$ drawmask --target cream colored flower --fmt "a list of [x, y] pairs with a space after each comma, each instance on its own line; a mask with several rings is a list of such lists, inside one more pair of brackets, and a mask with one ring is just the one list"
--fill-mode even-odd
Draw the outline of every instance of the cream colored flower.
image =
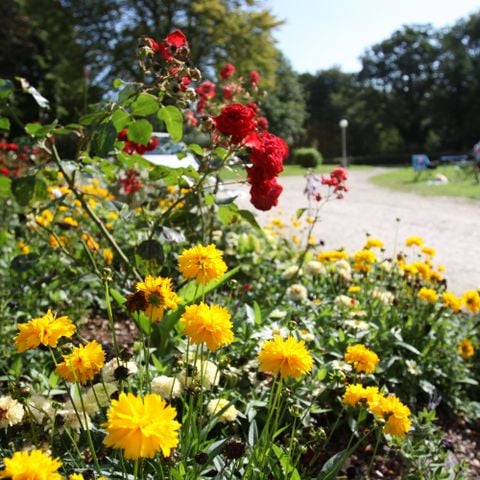
[[22, 421], [24, 414], [24, 410], [22, 405], [17, 401], [8, 395], [0, 397], [0, 428], [11, 426], [18, 424]]
[[94, 385], [89, 389], [87, 391], [83, 398], [85, 409], [88, 414], [93, 415], [102, 407], [106, 407], [110, 405], [110, 398], [112, 394], [118, 390], [118, 386], [114, 383], [108, 383], [99, 383]]
[[349, 320], [345, 320], [344, 323], [347, 326], [353, 329], [360, 331], [367, 331], [370, 327], [369, 323], [365, 321], [356, 319], [351, 319]]
[[335, 305], [344, 306], [350, 308], [351, 308], [355, 307], [358, 303], [358, 301], [346, 295], [338, 295], [334, 300]]
[[51, 401], [47, 398], [41, 395], [35, 394], [26, 399], [25, 402], [29, 412], [34, 418], [36, 422], [41, 423], [46, 419], [53, 420], [55, 416], [55, 409], [54, 409]]
[[294, 265], [289, 267], [281, 274], [282, 279], [290, 279], [296, 276], [300, 276], [302, 274], [302, 270], [297, 266], [299, 265]]
[[182, 384], [178, 378], [162, 375], [156, 377], [152, 379], [151, 383], [151, 387], [152, 393], [158, 394], [163, 398], [167, 399], [174, 398], [178, 398], [181, 394], [183, 390]]
[[192, 380], [201, 385], [206, 389], [210, 389], [214, 386], [218, 385], [220, 377], [220, 372], [216, 365], [210, 361], [202, 359], [198, 359], [195, 365], [191, 365], [191, 370], [194, 372], [189, 374], [186, 369], [182, 370], [178, 377], [184, 387], [188, 387], [192, 384]]
[[300, 284], [293, 284], [288, 288], [286, 293], [292, 300], [297, 301], [302, 301], [307, 299], [307, 291], [306, 287]]
[[319, 276], [324, 275], [326, 274], [326, 270], [325, 266], [321, 262], [315, 260], [308, 262], [305, 266], [305, 272], [313, 276]]
[[224, 423], [233, 422], [237, 418], [238, 412], [236, 408], [233, 405], [227, 406], [231, 403], [225, 399], [220, 398], [218, 399], [213, 399], [208, 403], [207, 408], [208, 413], [212, 416], [218, 415], [223, 409], [225, 409], [219, 416], [219, 420]]
[[[93, 426], [93, 424], [89, 416], [86, 412], [84, 413], [81, 409], [77, 408], [77, 412], [73, 407], [73, 405], [69, 400], [62, 409], [58, 410], [57, 414], [60, 415], [63, 420], [63, 427], [69, 430], [77, 431], [84, 430], [87, 424], [90, 430]], [[86, 418], [87, 423], [84, 422]], [[77, 402], [74, 404], [77, 405]]]
[[104, 383], [110, 383], [116, 381], [115, 372], [120, 366], [128, 369], [128, 377], [132, 377], [138, 373], [138, 368], [136, 363], [132, 361], [125, 362], [120, 360], [120, 362], [115, 358], [106, 363], [105, 364], [102, 370], [102, 375]]
[[386, 305], [390, 305], [392, 304], [394, 299], [394, 295], [391, 292], [378, 290], [374, 289], [371, 294], [373, 298], [377, 299], [382, 303]]
[[347, 261], [342, 259], [342, 260], [335, 261], [333, 265], [338, 274], [342, 277], [347, 281], [351, 281], [352, 276], [351, 274], [352, 270], [350, 265]]

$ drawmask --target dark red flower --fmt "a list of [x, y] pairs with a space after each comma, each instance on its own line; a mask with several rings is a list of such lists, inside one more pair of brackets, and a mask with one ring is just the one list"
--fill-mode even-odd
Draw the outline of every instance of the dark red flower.
[[7, 146], [7, 150], [12, 151], [18, 151], [19, 149], [19, 148], [18, 144], [14, 143], [8, 143]]
[[269, 125], [268, 121], [265, 117], [261, 116], [256, 119], [257, 127], [261, 130], [268, 130]]
[[225, 86], [223, 90], [223, 98], [226, 100], [232, 100], [234, 95], [235, 86], [233, 84], [229, 84]]
[[124, 190], [127, 195], [131, 195], [136, 192], [142, 188], [142, 184], [139, 178], [138, 172], [134, 169], [130, 169], [125, 172], [125, 177], [120, 179], [119, 184]]
[[270, 178], [276, 176], [283, 171], [283, 161], [288, 155], [288, 147], [286, 143], [283, 139], [265, 131], [261, 137], [261, 141], [259, 146], [253, 148], [250, 155], [250, 161], [259, 171], [263, 171], [263, 178]]
[[0, 168], [0, 174], [7, 176], [9, 176], [10, 171], [9, 170], [7, 167], [4, 167]]
[[118, 133], [117, 138], [120, 141], [127, 141], [128, 139], [128, 132], [126, 128], [124, 128]]
[[228, 63], [221, 69], [220, 74], [221, 78], [225, 80], [229, 78], [235, 73], [236, 69], [232, 64]]
[[247, 105], [248, 108], [252, 109], [255, 113], [256, 115], [259, 111], [259, 106], [254, 102], [248, 102]]
[[257, 209], [265, 211], [269, 210], [278, 204], [278, 199], [283, 189], [281, 185], [277, 183], [276, 177], [266, 180], [261, 182], [252, 184], [250, 191], [251, 198], [250, 201]]
[[224, 107], [219, 115], [213, 118], [217, 130], [226, 135], [231, 135], [237, 138], [243, 138], [250, 132], [254, 130], [256, 125], [254, 120], [255, 112], [251, 109], [241, 104], [231, 104]]
[[250, 72], [250, 80], [253, 86], [254, 85], [258, 85], [258, 84], [260, 81], [260, 76], [258, 72], [254, 70]]
[[214, 98], [216, 94], [216, 87], [214, 83], [210, 81], [204, 81], [195, 88], [195, 90], [200, 97], [206, 100], [209, 100]]
[[185, 35], [181, 30], [178, 29], [168, 35], [165, 39], [165, 41], [168, 46], [172, 46], [178, 48], [179, 48], [188, 44], [187, 39]]
[[203, 113], [205, 109], [205, 105], [207, 104], [207, 100], [203, 98], [202, 98], [198, 101], [197, 106], [197, 112], [198, 114], [202, 114]]
[[159, 144], [159, 140], [158, 137], [152, 136], [148, 143], [147, 144], [146, 149], [147, 151], [151, 151], [155, 149]]
[[348, 177], [347, 171], [341, 167], [337, 167], [331, 172], [329, 177], [321, 176], [321, 183], [328, 186], [333, 187], [334, 191], [338, 198], [343, 198], [343, 192], [347, 192], [348, 189], [345, 183]]

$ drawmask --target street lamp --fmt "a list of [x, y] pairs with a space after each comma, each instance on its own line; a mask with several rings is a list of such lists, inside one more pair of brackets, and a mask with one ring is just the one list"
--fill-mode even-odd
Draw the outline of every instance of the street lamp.
[[339, 123], [340, 129], [341, 127], [342, 150], [342, 163], [343, 167], [347, 167], [347, 156], [346, 135], [346, 130], [348, 126], [348, 120], [344, 119], [341, 119]]

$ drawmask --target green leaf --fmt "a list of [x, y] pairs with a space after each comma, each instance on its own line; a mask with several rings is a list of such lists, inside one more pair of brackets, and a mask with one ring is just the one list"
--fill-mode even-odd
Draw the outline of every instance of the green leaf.
[[36, 253], [30, 253], [25, 255], [19, 255], [13, 258], [10, 267], [14, 270], [18, 272], [24, 272], [28, 270], [33, 267], [36, 263], [39, 257]]
[[108, 155], [112, 150], [117, 136], [117, 132], [113, 123], [114, 122], [110, 122], [101, 125], [95, 129], [91, 144], [93, 152], [91, 153], [95, 156], [104, 157]]
[[344, 464], [347, 459], [350, 451], [346, 449], [339, 452], [327, 460], [327, 462], [323, 466], [318, 477], [321, 480], [334, 480]]
[[163, 248], [161, 244], [157, 240], [152, 239], [146, 240], [140, 243], [137, 248], [137, 252], [143, 259], [148, 260], [155, 260], [159, 263], [163, 262], [164, 258]]
[[105, 112], [95, 112], [97, 113], [92, 113], [84, 115], [85, 116], [80, 117], [79, 121], [81, 125], [89, 126], [95, 123], [99, 123], [107, 117], [107, 113]]
[[111, 296], [115, 301], [117, 304], [121, 306], [125, 304], [126, 303], [126, 299], [121, 293], [116, 290], [112, 288], [109, 290]]
[[4, 79], [0, 79], [0, 98], [6, 98], [12, 94], [14, 90], [14, 86], [12, 82], [9, 80]]
[[188, 147], [191, 152], [199, 156], [203, 156], [204, 155], [204, 151], [202, 147], [200, 145], [196, 144], [190, 144]]
[[47, 182], [43, 179], [38, 177], [36, 178], [35, 189], [35, 200], [39, 200], [40, 201], [48, 199], [48, 187]]
[[129, 168], [133, 168], [151, 170], [153, 167], [152, 163], [151, 163], [140, 155], [136, 154], [130, 155], [124, 152], [117, 154], [117, 160], [121, 163], [123, 167]]
[[47, 124], [43, 125], [39, 123], [30, 123], [26, 125], [25, 130], [28, 134], [34, 137], [39, 138], [43, 138], [47, 136], [56, 129], [57, 121], [55, 121], [51, 124]]
[[32, 176], [17, 177], [12, 180], [12, 192], [16, 200], [21, 206], [27, 206], [32, 199], [34, 194], [35, 188], [36, 179], [34, 175], [30, 175]]
[[238, 214], [246, 221], [257, 230], [257, 233], [260, 233], [264, 238], [265, 234], [265, 233], [256, 220], [255, 216], [252, 212], [248, 210], [240, 209], [239, 211], [238, 209]]
[[112, 114], [111, 118], [112, 122], [115, 127], [116, 131], [119, 132], [124, 128], [127, 126], [130, 121], [130, 117], [128, 113], [125, 111], [120, 109], [116, 109]]
[[159, 108], [159, 103], [158, 99], [154, 96], [147, 93], [141, 93], [137, 98], [131, 105], [132, 114], [139, 116], [147, 116], [153, 114], [157, 112]]
[[225, 148], [221, 147], [216, 147], [214, 151], [214, 154], [221, 158], [222, 160], [225, 159], [225, 158], [227, 154], [227, 150]]
[[396, 346], [397, 345], [406, 349], [417, 355], [420, 355], [421, 353], [420, 351], [411, 345], [407, 343], [403, 342], [396, 342]]
[[10, 120], [6, 117], [0, 117], [0, 130], [10, 131]]
[[291, 460], [287, 454], [279, 447], [273, 443], [272, 448], [279, 461], [283, 471], [284, 477], [282, 478], [287, 478], [290, 480], [301, 480], [299, 473], [295, 467], [291, 462]]
[[128, 139], [138, 144], [145, 145], [146, 146], [152, 135], [153, 131], [152, 125], [147, 120], [143, 119], [134, 122], [129, 125], [128, 130]]
[[172, 105], [162, 107], [158, 113], [158, 118], [164, 122], [166, 126], [168, 132], [172, 138], [173, 142], [177, 142], [181, 140], [183, 133], [183, 116], [180, 110], [176, 107]]
[[10, 178], [2, 175], [0, 175], [0, 198], [6, 198], [10, 196], [11, 192], [11, 184], [12, 182]]
[[234, 222], [235, 218], [237, 217], [238, 211], [238, 207], [234, 204], [228, 204], [230, 205], [225, 205], [219, 206], [218, 211], [218, 216], [223, 225], [227, 226]]
[[122, 87], [125, 83], [126, 82], [121, 79], [117, 78], [113, 80], [113, 86], [114, 88], [118, 88]]

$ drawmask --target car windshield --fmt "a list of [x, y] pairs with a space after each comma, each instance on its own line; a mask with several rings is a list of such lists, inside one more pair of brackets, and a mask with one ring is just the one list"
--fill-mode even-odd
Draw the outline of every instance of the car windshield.
[[175, 155], [180, 152], [184, 150], [182, 144], [174, 143], [171, 139], [167, 138], [157, 137], [159, 141], [158, 146], [153, 150], [149, 152], [149, 154], [158, 155]]

